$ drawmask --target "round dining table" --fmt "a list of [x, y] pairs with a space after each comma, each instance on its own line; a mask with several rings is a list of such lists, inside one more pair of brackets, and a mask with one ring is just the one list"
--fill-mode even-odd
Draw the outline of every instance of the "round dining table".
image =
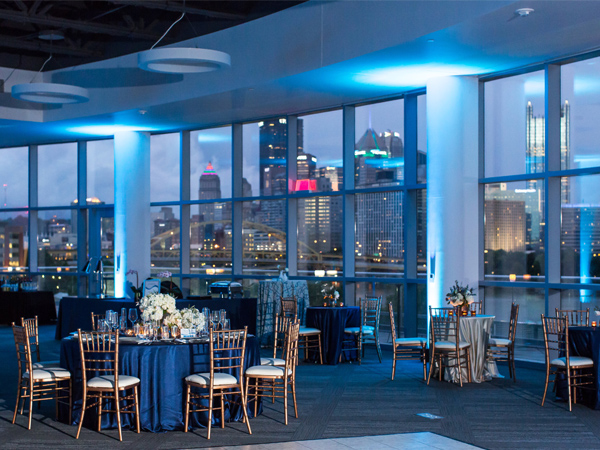
[[306, 311], [306, 327], [321, 329], [321, 336], [323, 356], [323, 361], [328, 364], [333, 365], [338, 364], [343, 344], [344, 329], [347, 327], [358, 327], [360, 324], [360, 308], [356, 306], [346, 306], [342, 307], [308, 307]]
[[[210, 371], [210, 355], [208, 343], [197, 340], [191, 340], [186, 343], [178, 343], [174, 341], [159, 341], [152, 343], [142, 343], [135, 337], [121, 337], [119, 341], [119, 374], [138, 377], [141, 381], [139, 390], [140, 402], [140, 421], [143, 431], [160, 432], [184, 429], [184, 378], [191, 374]], [[73, 374], [73, 409], [71, 418], [65, 418], [68, 414], [66, 410], [61, 411], [61, 419], [75, 425], [79, 423], [82, 400], [82, 385], [81, 362], [78, 339], [74, 336], [61, 339], [60, 364]], [[258, 341], [252, 334], [247, 337], [244, 368], [260, 364], [260, 349]], [[209, 418], [206, 412], [192, 414], [190, 426], [195, 427], [205, 427]], [[237, 405], [231, 404], [226, 410], [226, 420], [242, 420], [242, 409]], [[117, 428], [116, 414], [102, 414], [102, 428]], [[85, 413], [84, 425], [95, 429], [95, 412], [91, 410]], [[124, 426], [134, 428], [133, 414], [123, 414], [122, 421]], [[213, 413], [213, 423], [218, 423], [221, 415]], [[248, 408], [248, 414], [252, 417], [255, 408]]]

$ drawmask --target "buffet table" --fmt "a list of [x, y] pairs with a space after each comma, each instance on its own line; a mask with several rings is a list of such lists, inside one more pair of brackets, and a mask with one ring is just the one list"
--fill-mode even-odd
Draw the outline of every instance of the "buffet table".
[[327, 364], [334, 365], [338, 363], [342, 348], [343, 343], [344, 331], [345, 327], [358, 327], [360, 324], [360, 308], [356, 306], [348, 307], [309, 307], [306, 311], [306, 327], [321, 329], [321, 335], [323, 350], [323, 359]]
[[[138, 344], [136, 338], [119, 338], [119, 374], [134, 376], [140, 378], [140, 423], [143, 430], [154, 432], [160, 432], [184, 429], [185, 388], [183, 379], [190, 374], [210, 371], [210, 360], [208, 343], [181, 344], [171, 343]], [[77, 338], [68, 337], [61, 340], [60, 365], [70, 371], [73, 376], [73, 409], [71, 418], [65, 417], [69, 414], [65, 408], [61, 410], [61, 419], [74, 425], [78, 424], [81, 413], [82, 393], [81, 362]], [[247, 339], [244, 368], [260, 364], [260, 350], [257, 338], [249, 335]], [[193, 413], [190, 423], [191, 427], [206, 426], [208, 418], [208, 413]], [[240, 405], [231, 405], [226, 412], [226, 419], [241, 420], [243, 414]], [[102, 414], [102, 428], [116, 428], [117, 423], [115, 414]], [[96, 414], [91, 410], [85, 414], [84, 426], [96, 429]], [[124, 413], [121, 417], [124, 426], [135, 428], [134, 416]], [[220, 423], [220, 413], [213, 413], [213, 423]], [[254, 411], [253, 407], [248, 410], [251, 417]]]
[[[136, 308], [135, 300], [129, 299], [107, 299], [66, 297], [61, 300], [59, 307], [58, 320], [55, 336], [56, 340], [62, 339], [78, 329], [91, 330], [91, 313], [104, 314], [106, 310], [113, 310], [120, 313], [121, 308]], [[192, 305], [200, 310], [205, 307], [214, 310], [225, 309], [231, 322], [231, 327], [240, 329], [247, 325], [249, 334], [256, 334], [257, 299], [247, 298], [230, 298], [201, 300], [189, 299], [176, 300], [178, 310]]]
[[27, 318], [31, 318], [37, 315], [39, 325], [55, 323], [57, 319], [55, 302], [53, 293], [49, 291], [0, 291], [0, 303], [3, 313], [3, 323], [10, 325], [13, 322], [20, 325], [22, 317]]

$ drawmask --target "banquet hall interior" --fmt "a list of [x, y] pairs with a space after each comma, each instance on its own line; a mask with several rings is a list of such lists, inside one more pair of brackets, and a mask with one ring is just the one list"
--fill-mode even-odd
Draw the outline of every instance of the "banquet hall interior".
[[[6, 1], [0, 1], [0, 343], [5, 362], [0, 367], [0, 448], [97, 448], [340, 448], [600, 448], [600, 266], [600, 1], [399, 0], [309, 1]], [[139, 381], [139, 412], [129, 415], [87, 410], [79, 436], [77, 431], [88, 386], [80, 368], [88, 342], [78, 332], [105, 329], [118, 351], [120, 383]], [[230, 379], [249, 388], [226, 396], [226, 408], [210, 397], [212, 425], [207, 431], [206, 412], [186, 412], [193, 397]], [[30, 379], [42, 373], [73, 408], [44, 401], [29, 403]], [[176, 298], [162, 329], [141, 305], [154, 288]], [[242, 354], [241, 367], [218, 376], [219, 336], [234, 336], [245, 345], [227, 352], [227, 362]], [[272, 374], [288, 391], [271, 400]], [[107, 310], [121, 312], [121, 321], [110, 322]], [[186, 311], [200, 319], [184, 327]], [[55, 379], [66, 372], [66, 385]], [[35, 327], [20, 321], [35, 318]]]

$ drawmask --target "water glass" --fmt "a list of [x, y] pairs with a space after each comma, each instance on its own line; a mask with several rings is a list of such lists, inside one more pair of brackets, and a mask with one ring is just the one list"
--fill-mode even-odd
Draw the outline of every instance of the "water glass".
[[120, 324], [119, 322], [120, 328], [123, 332], [124, 331], [127, 329], [127, 316], [124, 314], [123, 313], [120, 317]]
[[134, 332], [134, 336], [140, 337], [140, 329], [141, 327], [139, 323], [134, 323], [133, 328]]
[[221, 309], [219, 312], [220, 316], [220, 322], [222, 322], [226, 319], [227, 311], [225, 309]]
[[216, 330], [217, 330], [219, 325], [220, 319], [220, 312], [218, 311], [213, 311], [211, 314], [211, 320], [213, 325], [213, 329]]
[[221, 326], [222, 330], [230, 330], [230, 319], [225, 319], [221, 322]]
[[170, 337], [170, 333], [169, 326], [167, 325], [162, 325], [161, 330], [161, 339], [169, 339]]
[[137, 322], [138, 318], [138, 312], [136, 308], [130, 308], [129, 311], [128, 317], [132, 324], [132, 326]]
[[107, 330], [107, 325], [106, 320], [100, 319], [99, 319], [97, 323], [97, 331], [102, 332], [108, 331]]
[[210, 309], [206, 307], [203, 307], [201, 313], [203, 314], [207, 321], [210, 320], [211, 314]]

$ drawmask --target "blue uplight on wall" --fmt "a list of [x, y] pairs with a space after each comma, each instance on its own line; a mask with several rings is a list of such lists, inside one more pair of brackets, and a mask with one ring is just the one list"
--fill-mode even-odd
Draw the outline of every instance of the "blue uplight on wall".
[[375, 69], [359, 73], [353, 76], [353, 80], [360, 83], [384, 86], [397, 87], [420, 87], [424, 85], [427, 79], [446, 76], [473, 75], [482, 73], [483, 69], [478, 67], [459, 65], [433, 63], [410, 66], [397, 66]]
[[90, 125], [78, 126], [67, 128], [67, 131], [74, 133], [77, 133], [85, 135], [108, 136], [112, 136], [117, 133], [125, 131], [155, 131], [155, 129], [148, 127], [135, 126], [123, 125], [116, 125]]

